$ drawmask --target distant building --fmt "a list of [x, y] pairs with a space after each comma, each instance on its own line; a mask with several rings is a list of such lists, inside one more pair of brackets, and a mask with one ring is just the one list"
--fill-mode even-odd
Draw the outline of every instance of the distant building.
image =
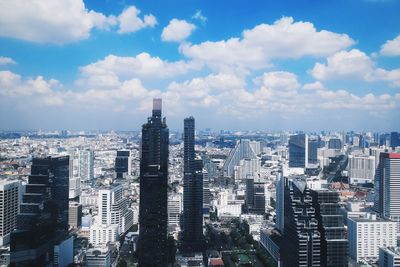
[[68, 219], [70, 228], [74, 228], [76, 229], [81, 227], [82, 221], [82, 206], [80, 203], [74, 202], [70, 202], [69, 205], [69, 215], [68, 213], [69, 218]]
[[328, 145], [328, 149], [342, 149], [342, 143], [341, 139], [337, 138], [331, 138], [330, 140], [329, 138]]
[[306, 168], [308, 164], [308, 136], [305, 134], [297, 134], [299, 135], [294, 135], [290, 136], [288, 145], [289, 147], [289, 167], [292, 168]]
[[234, 149], [231, 150], [223, 165], [224, 176], [227, 177], [233, 177], [235, 169], [235, 166], [239, 166], [240, 165], [240, 161], [244, 159], [257, 159], [257, 150], [259, 146], [247, 139], [243, 139], [243, 140], [238, 141]]
[[88, 181], [93, 179], [94, 177], [94, 151], [90, 150], [82, 150], [80, 151], [79, 152], [79, 175], [82, 181]]
[[391, 132], [390, 137], [390, 145], [392, 148], [399, 147], [400, 145], [400, 134], [397, 132]]
[[131, 158], [130, 151], [126, 150], [119, 150], [118, 152], [117, 150], [117, 155], [115, 161], [115, 167], [116, 177], [117, 179], [121, 179], [126, 178], [126, 176], [131, 174]]
[[21, 192], [21, 186], [19, 181], [10, 181], [4, 180], [0, 182], [0, 246], [4, 246], [10, 242], [10, 236], [11, 232], [15, 230], [17, 226], [17, 217], [19, 210], [19, 199]]
[[375, 156], [369, 156], [361, 154], [362, 155], [348, 155], [348, 175], [350, 184], [356, 184], [373, 183], [375, 175]]
[[308, 142], [308, 164], [317, 164], [318, 162], [318, 140], [316, 139], [309, 139]]

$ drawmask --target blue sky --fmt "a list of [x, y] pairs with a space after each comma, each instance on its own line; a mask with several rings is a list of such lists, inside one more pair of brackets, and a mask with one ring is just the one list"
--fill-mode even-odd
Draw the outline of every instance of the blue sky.
[[31, 129], [95, 129], [136, 130], [150, 113], [152, 97], [163, 97], [164, 111], [171, 129], [181, 129], [183, 117], [194, 115], [199, 128], [210, 127], [215, 129], [304, 130], [363, 130], [382, 131], [399, 130], [400, 82], [400, 1], [393, 0], [309, 1], [169, 1], [52, 0], [5, 0], [0, 2], [0, 130]]

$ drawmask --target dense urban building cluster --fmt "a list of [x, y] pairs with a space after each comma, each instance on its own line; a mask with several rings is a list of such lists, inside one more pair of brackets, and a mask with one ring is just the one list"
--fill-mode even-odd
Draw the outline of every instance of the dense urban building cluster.
[[154, 99], [152, 113], [140, 131], [124, 132], [5, 132], [0, 142], [0, 266], [247, 266], [400, 266], [399, 233], [400, 229], [400, 133], [356, 132], [299, 132], [224, 131], [196, 130], [195, 118], [189, 115], [182, 123], [182, 130], [170, 131], [162, 114], [162, 99]]

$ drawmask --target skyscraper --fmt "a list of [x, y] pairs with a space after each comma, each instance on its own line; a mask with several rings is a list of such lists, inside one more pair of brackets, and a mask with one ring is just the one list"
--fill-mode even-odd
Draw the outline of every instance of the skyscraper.
[[311, 164], [317, 164], [318, 162], [318, 139], [309, 139], [308, 142], [308, 163]]
[[313, 200], [313, 204], [318, 222], [318, 229], [321, 235], [321, 267], [331, 266], [342, 267], [348, 266], [348, 242], [346, 232], [343, 221], [343, 215], [341, 214], [339, 202], [339, 196], [338, 192], [326, 190], [312, 190], [311, 195]]
[[154, 99], [152, 115], [142, 127], [141, 159], [140, 162], [140, 203], [139, 222], [140, 228], [138, 253], [140, 266], [165, 266], [167, 261], [167, 228], [168, 222], [167, 203], [168, 199], [167, 190], [168, 183], [169, 131], [167, 127], [165, 117], [162, 121], [162, 103], [161, 99]]
[[382, 217], [400, 222], [400, 153], [381, 153], [378, 167], [376, 171], [375, 190], [377, 193], [376, 209]]
[[202, 249], [203, 235], [203, 231], [202, 227], [203, 223], [203, 186], [202, 159], [195, 159], [195, 148], [194, 144], [195, 140], [195, 120], [192, 116], [184, 120], [184, 181], [183, 204], [183, 221], [182, 246], [181, 250], [193, 252], [198, 251]]
[[131, 162], [130, 151], [126, 150], [119, 150], [118, 152], [117, 150], [117, 155], [115, 161], [115, 167], [116, 177], [117, 179], [121, 179], [125, 177], [123, 176], [130, 175], [131, 173]]
[[20, 181], [8, 181], [2, 180], [4, 181], [0, 181], [0, 246], [2, 246], [9, 243], [10, 239], [10, 233], [16, 228], [17, 222], [17, 216], [19, 209]]
[[81, 150], [83, 151], [79, 151], [79, 177], [80, 175], [82, 181], [88, 181], [93, 179], [94, 177], [94, 152], [90, 150]]
[[20, 213], [17, 218], [17, 230], [12, 232], [10, 245], [11, 253], [11, 263], [16, 265], [20, 264], [24, 266], [46, 266], [53, 261], [54, 251], [54, 245], [58, 244], [67, 238], [68, 222], [68, 205], [69, 183], [69, 156], [54, 158], [34, 158], [32, 162], [31, 170], [26, 187], [26, 191], [23, 195], [22, 202], [20, 206]]
[[289, 167], [292, 168], [305, 168], [307, 167], [308, 159], [308, 138], [306, 134], [297, 134], [299, 135], [294, 135], [290, 136], [289, 143]]
[[312, 206], [312, 201], [311, 192], [305, 181], [300, 178], [290, 181], [285, 180], [284, 213], [284, 224], [283, 247], [281, 247], [282, 254], [282, 258], [284, 262], [284, 266], [315, 267], [319, 267], [321, 264], [321, 236], [318, 230], [318, 222], [315, 215], [315, 210]]
[[393, 149], [394, 148], [398, 146], [400, 146], [400, 134], [397, 132], [391, 132], [390, 137], [390, 145]]

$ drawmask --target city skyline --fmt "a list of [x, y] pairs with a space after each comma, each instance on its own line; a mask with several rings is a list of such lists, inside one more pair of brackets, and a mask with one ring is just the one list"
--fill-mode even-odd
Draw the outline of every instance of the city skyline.
[[29, 6], [20, 1], [3, 1], [0, 6], [0, 130], [59, 129], [82, 130], [139, 130], [154, 97], [162, 97], [171, 129], [180, 129], [184, 118], [190, 115], [196, 117], [199, 129], [207, 128], [237, 130], [293, 130], [300, 129], [308, 131], [330, 130], [383, 131], [397, 130], [400, 101], [400, 19], [396, 11], [400, 9], [400, 2], [363, 0], [314, 3], [306, 1], [287, 1], [280, 3], [266, 3], [187, 2], [171, 1], [167, 3], [131, 1], [112, 2], [108, 1], [59, 0], [40, 3], [33, 0]]

